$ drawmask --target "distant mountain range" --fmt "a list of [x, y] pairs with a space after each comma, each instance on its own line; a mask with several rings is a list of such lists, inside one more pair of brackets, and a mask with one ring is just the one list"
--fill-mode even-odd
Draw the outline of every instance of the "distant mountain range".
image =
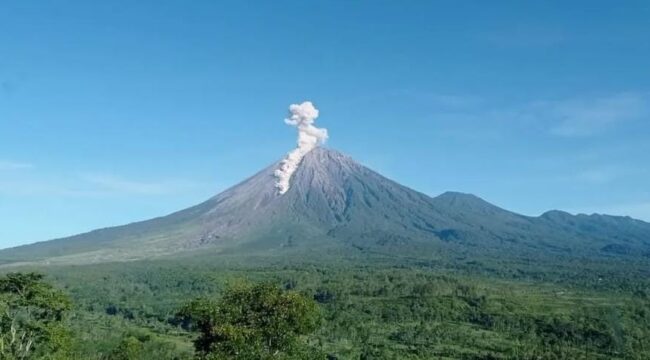
[[509, 256], [532, 258], [542, 256], [650, 258], [650, 224], [627, 217], [600, 215], [574, 215], [554, 210], [537, 217], [524, 216], [500, 208], [473, 195], [449, 192], [433, 198], [392, 181], [361, 165], [346, 155], [326, 148], [317, 148], [307, 154], [292, 178], [290, 190], [282, 195], [278, 194], [273, 173], [279, 164], [274, 164], [239, 184], [196, 206], [162, 217], [121, 226], [92, 231], [84, 234], [7, 249], [0, 251], [0, 265], [35, 264], [75, 264], [145, 259], [187, 253], [242, 255], [251, 254], [265, 254], [298, 256], [302, 253], [320, 254], [324, 257], [362, 251], [378, 253], [384, 256], [405, 255], [423, 258], [478, 254], [496, 257]]

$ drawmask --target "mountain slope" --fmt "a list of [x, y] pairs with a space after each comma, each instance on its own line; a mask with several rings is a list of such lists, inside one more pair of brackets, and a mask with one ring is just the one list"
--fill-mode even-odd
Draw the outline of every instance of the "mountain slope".
[[198, 205], [163, 217], [122, 226], [98, 230], [75, 236], [0, 251], [0, 263], [44, 262], [49, 263], [81, 263], [129, 260], [161, 256], [200, 249], [233, 254], [242, 253], [325, 248], [337, 248], [341, 252], [371, 249], [388, 254], [411, 253], [426, 257], [432, 254], [486, 252], [497, 256], [505, 249], [523, 256], [543, 252], [581, 256], [642, 256], [650, 252], [650, 224], [624, 217], [573, 215], [556, 211], [546, 213], [539, 217], [527, 217], [504, 210], [472, 195], [449, 192], [434, 198], [410, 189], [388, 179], [333, 150], [318, 148], [306, 155], [292, 179], [289, 191], [283, 195], [278, 195], [273, 174], [278, 164], [273, 164], [245, 181]]

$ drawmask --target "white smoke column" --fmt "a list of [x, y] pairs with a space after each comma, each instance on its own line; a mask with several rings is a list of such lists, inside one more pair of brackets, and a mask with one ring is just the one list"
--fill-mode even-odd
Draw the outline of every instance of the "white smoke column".
[[324, 143], [328, 137], [327, 129], [316, 128], [313, 124], [319, 113], [310, 101], [306, 101], [301, 104], [292, 104], [289, 108], [289, 117], [285, 119], [285, 123], [292, 126], [296, 126], [298, 130], [298, 135], [297, 148], [290, 152], [287, 156], [281, 163], [279, 168], [274, 172], [277, 179], [276, 186], [279, 190], [280, 195], [286, 193], [289, 189], [291, 176], [297, 169], [304, 156], [320, 144]]

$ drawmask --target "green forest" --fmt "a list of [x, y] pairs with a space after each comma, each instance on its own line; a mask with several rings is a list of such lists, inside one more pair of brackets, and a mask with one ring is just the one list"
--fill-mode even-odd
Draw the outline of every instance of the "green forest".
[[13, 269], [0, 277], [1, 321], [0, 355], [5, 359], [650, 359], [650, 285], [645, 268], [614, 259], [595, 262], [577, 260], [573, 263], [501, 263], [477, 260], [440, 263], [417, 260], [372, 257], [330, 261], [254, 259], [217, 260], [213, 257], [188, 258], [74, 266]]

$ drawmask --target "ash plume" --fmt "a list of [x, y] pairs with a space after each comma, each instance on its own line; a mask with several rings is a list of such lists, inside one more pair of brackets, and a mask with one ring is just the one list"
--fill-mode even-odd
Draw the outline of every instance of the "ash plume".
[[286, 158], [282, 161], [279, 168], [274, 172], [277, 179], [276, 184], [280, 194], [284, 194], [289, 190], [291, 177], [298, 167], [304, 156], [320, 144], [324, 143], [328, 137], [327, 129], [322, 128], [318, 128], [313, 125], [315, 120], [318, 116], [319, 112], [310, 101], [306, 101], [300, 104], [292, 104], [289, 108], [289, 116], [285, 120], [286, 124], [297, 127], [298, 131], [297, 148], [287, 154]]

